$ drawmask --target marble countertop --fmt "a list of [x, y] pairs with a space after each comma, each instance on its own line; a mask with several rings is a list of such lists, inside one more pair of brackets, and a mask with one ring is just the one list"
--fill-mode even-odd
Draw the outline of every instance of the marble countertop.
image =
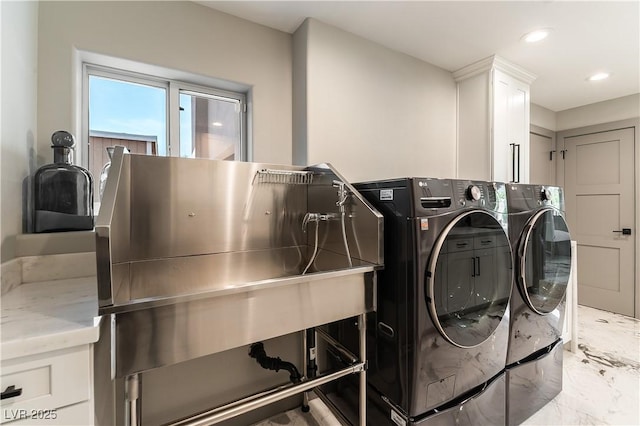
[[1, 346], [0, 355], [2, 361], [85, 344], [95, 343], [99, 337], [99, 325], [96, 276], [22, 283], [2, 296], [0, 329], [1, 333]]

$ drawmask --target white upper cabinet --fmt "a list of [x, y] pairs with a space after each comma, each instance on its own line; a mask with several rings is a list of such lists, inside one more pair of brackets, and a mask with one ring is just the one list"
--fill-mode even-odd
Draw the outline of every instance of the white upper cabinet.
[[458, 104], [457, 117], [458, 132], [457, 143], [457, 174], [458, 178], [510, 182], [529, 183], [530, 84], [536, 79], [534, 75], [496, 56], [492, 56], [452, 73], [457, 83]]

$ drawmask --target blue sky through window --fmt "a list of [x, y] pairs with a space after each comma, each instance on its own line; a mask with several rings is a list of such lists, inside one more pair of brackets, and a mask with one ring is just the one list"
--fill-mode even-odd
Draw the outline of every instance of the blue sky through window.
[[89, 76], [89, 130], [156, 136], [158, 143], [158, 155], [166, 155], [167, 114], [166, 110], [167, 100], [167, 94], [165, 89], [95, 76]]

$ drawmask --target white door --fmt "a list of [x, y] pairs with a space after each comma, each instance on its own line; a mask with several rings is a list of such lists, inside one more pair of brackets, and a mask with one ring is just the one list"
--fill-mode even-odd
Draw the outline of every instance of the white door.
[[[572, 238], [578, 241], [578, 303], [634, 317], [634, 267], [635, 245], [634, 168], [634, 128], [623, 129], [564, 138], [565, 156], [565, 186], [566, 214]], [[627, 228], [631, 235], [621, 232]]]
[[492, 180], [522, 183], [529, 183], [529, 130], [530, 116], [529, 85], [500, 71], [494, 70], [493, 125]]
[[530, 150], [529, 157], [530, 177], [529, 182], [533, 184], [550, 185], [556, 185], [556, 162], [557, 154], [554, 150], [552, 137], [531, 132], [530, 135]]

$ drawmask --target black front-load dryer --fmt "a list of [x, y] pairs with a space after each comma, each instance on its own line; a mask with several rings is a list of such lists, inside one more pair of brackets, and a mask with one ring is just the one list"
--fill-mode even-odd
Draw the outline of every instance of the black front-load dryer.
[[505, 384], [504, 373], [509, 327], [509, 300], [512, 282], [512, 254], [508, 238], [505, 184], [458, 180], [419, 178], [401, 179], [355, 184], [356, 189], [384, 216], [385, 269], [378, 274], [377, 312], [368, 336], [368, 424], [505, 424]]
[[515, 257], [515, 279], [510, 306], [510, 335], [508, 344], [506, 374], [507, 388], [507, 424], [518, 425], [531, 416], [560, 393], [562, 389], [563, 349], [561, 336], [565, 313], [565, 298], [570, 276], [571, 260], [571, 241], [568, 227], [564, 217], [564, 200], [562, 187], [523, 184], [507, 184], [507, 199], [510, 237]]

